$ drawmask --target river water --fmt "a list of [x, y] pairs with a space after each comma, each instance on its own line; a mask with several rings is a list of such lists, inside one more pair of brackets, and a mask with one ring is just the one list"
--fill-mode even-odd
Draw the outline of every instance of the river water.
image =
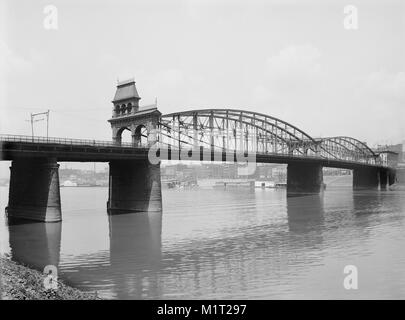
[[[16, 261], [22, 262], [40, 270], [50, 264], [58, 266], [58, 276], [71, 285], [86, 291], [96, 291], [102, 298], [139, 299], [306, 299], [312, 298], [351, 299], [365, 298], [405, 299], [405, 191], [371, 191], [353, 192], [347, 180], [342, 183], [330, 183], [322, 195], [314, 196], [287, 198], [285, 190], [217, 190], [211, 189], [163, 190], [163, 212], [151, 214], [142, 213], [108, 216], [106, 212], [107, 188], [61, 188], [63, 223], [26, 223], [9, 226], [3, 213], [0, 219], [0, 251]], [[354, 265], [358, 271], [358, 290], [347, 290], [342, 283], [347, 275], [343, 273], [345, 265]], [[0, 187], [0, 205], [2, 212], [7, 203], [7, 187]]]

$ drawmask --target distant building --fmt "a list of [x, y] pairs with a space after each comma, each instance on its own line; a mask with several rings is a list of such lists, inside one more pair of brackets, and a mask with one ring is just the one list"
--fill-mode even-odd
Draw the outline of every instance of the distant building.
[[380, 145], [373, 151], [380, 155], [380, 159], [381, 159], [383, 164], [386, 165], [393, 167], [397, 167], [400, 163], [404, 163], [405, 161], [404, 148], [403, 144], [398, 144], [394, 145]]
[[405, 141], [404, 143], [395, 145], [386, 146], [386, 149], [390, 152], [386, 155], [388, 155], [388, 162], [389, 164], [393, 164], [395, 160], [395, 167], [397, 168], [396, 173], [396, 182], [400, 184], [405, 184]]
[[61, 185], [61, 186], [66, 187], [76, 187], [77, 185], [77, 183], [75, 182], [69, 181], [71, 180], [68, 180], [64, 181]]

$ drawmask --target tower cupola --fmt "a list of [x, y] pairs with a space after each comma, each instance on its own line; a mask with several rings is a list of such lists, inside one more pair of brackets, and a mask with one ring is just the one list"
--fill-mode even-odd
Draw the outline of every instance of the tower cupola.
[[139, 100], [141, 99], [138, 93], [136, 88], [134, 78], [118, 82], [116, 92], [114, 98], [112, 102], [114, 106], [113, 109], [113, 117], [119, 117], [129, 115], [134, 113], [139, 110]]

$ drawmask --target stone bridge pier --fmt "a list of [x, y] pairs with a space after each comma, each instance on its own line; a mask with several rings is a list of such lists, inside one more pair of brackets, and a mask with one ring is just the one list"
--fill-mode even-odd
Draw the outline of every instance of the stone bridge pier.
[[311, 194], [318, 193], [323, 189], [323, 173], [321, 164], [305, 163], [289, 163], [287, 169], [287, 195]]
[[151, 165], [148, 159], [142, 160], [123, 160], [111, 161], [109, 164], [110, 168], [109, 179], [109, 193], [107, 207], [109, 214], [113, 214], [129, 212], [154, 212], [162, 210], [161, 183], [160, 176], [160, 164], [156, 165]]
[[388, 170], [382, 169], [380, 169], [379, 172], [379, 180], [380, 188], [381, 190], [385, 190], [387, 189], [388, 179]]
[[396, 182], [397, 182], [396, 170], [394, 169], [389, 169], [388, 172], [388, 183], [390, 186]]
[[378, 189], [378, 188], [380, 184], [380, 178], [384, 179], [385, 173], [377, 168], [373, 167], [364, 167], [362, 168], [357, 168], [353, 169], [353, 190], [372, 189]]
[[9, 200], [6, 210], [7, 214], [10, 219], [17, 218], [46, 222], [56, 222], [62, 219], [59, 183], [59, 175], [58, 171], [59, 165], [54, 158], [30, 158], [28, 159], [17, 159], [12, 161], [10, 177]]

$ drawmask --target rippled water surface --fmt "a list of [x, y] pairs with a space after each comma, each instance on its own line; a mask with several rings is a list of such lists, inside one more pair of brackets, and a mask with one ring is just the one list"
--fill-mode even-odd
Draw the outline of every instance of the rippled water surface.
[[[293, 298], [405, 298], [405, 191], [371, 191], [353, 192], [349, 186], [330, 184], [323, 195], [287, 198], [284, 190], [221, 190], [205, 189], [183, 190], [163, 190], [163, 213], [107, 216], [106, 209], [107, 188], [61, 188], [63, 219], [61, 223], [27, 223], [9, 226], [3, 214], [0, 219], [1, 252], [10, 254], [12, 259], [28, 264], [40, 270], [49, 264], [58, 265], [59, 276], [69, 284], [83, 290], [96, 291], [104, 298], [138, 299], [217, 298], [221, 299], [244, 298], [266, 299]], [[354, 265], [358, 268], [359, 290], [344, 290], [344, 265]], [[8, 189], [1, 186], [1, 207], [3, 212], [7, 202]]]

